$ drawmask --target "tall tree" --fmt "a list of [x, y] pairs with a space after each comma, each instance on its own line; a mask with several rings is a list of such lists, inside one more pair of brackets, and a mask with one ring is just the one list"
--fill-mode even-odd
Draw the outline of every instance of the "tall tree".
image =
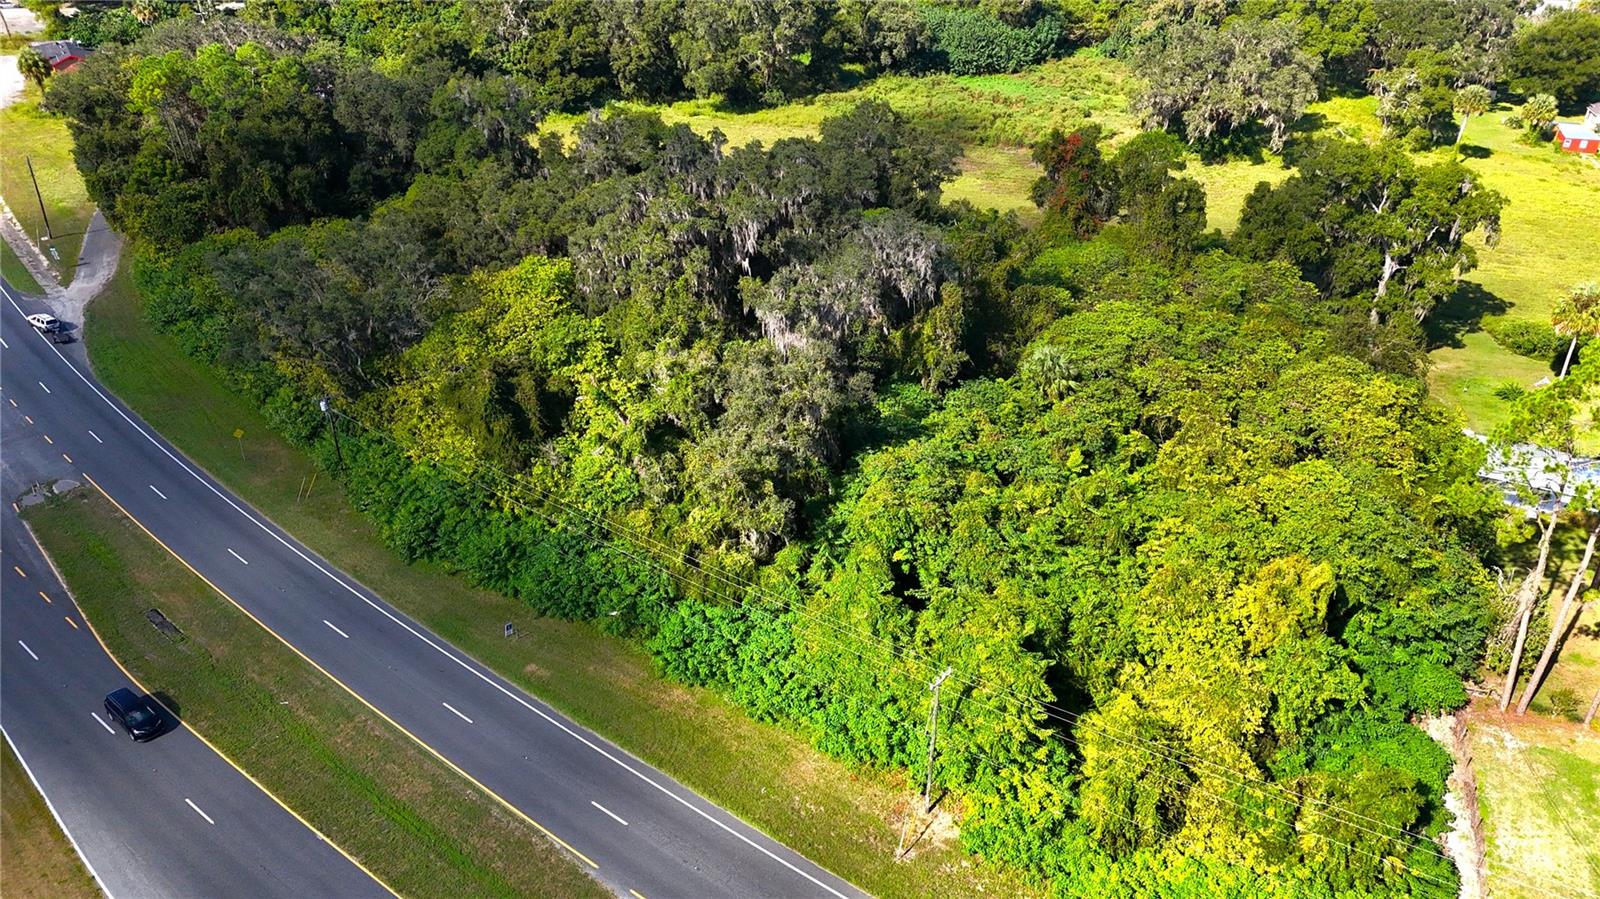
[[1542, 140], [1548, 136], [1549, 130], [1559, 114], [1559, 105], [1555, 98], [1547, 94], [1535, 94], [1528, 99], [1519, 113], [1532, 140]]
[[23, 48], [18, 56], [17, 65], [20, 72], [24, 77], [34, 82], [42, 92], [46, 80], [53, 74], [53, 69], [50, 64], [39, 51], [29, 45]]
[[1557, 333], [1572, 336], [1564, 357], [1559, 378], [1564, 378], [1567, 374], [1581, 337], [1600, 337], [1600, 283], [1586, 282], [1574, 286], [1557, 303], [1552, 313], [1552, 323]]
[[1569, 614], [1575, 601], [1585, 587], [1597, 543], [1600, 539], [1600, 525], [1596, 525], [1590, 532], [1581, 560], [1572, 577], [1562, 603], [1552, 621], [1547, 641], [1533, 672], [1531, 673], [1517, 706], [1517, 714], [1524, 714], [1541, 684], [1555, 656], [1564, 634], [1570, 625]]
[[1489, 109], [1492, 101], [1492, 95], [1488, 88], [1478, 84], [1470, 84], [1457, 91], [1454, 102], [1455, 112], [1461, 116], [1461, 123], [1455, 142], [1459, 145], [1472, 116], [1485, 114]]
[[1150, 121], [1162, 128], [1179, 127], [1192, 145], [1227, 136], [1251, 123], [1260, 123], [1268, 130], [1268, 144], [1273, 151], [1281, 150], [1291, 126], [1315, 98], [1319, 60], [1300, 49], [1295, 27], [1287, 22], [1239, 18], [1219, 28], [1196, 20], [1163, 30], [1141, 50], [1140, 69], [1149, 83], [1138, 104]]
[[1522, 30], [1510, 48], [1506, 66], [1512, 88], [1524, 94], [1540, 93], [1553, 96], [1563, 108], [1574, 111], [1600, 94], [1600, 12], [1562, 11]]
[[1327, 295], [1361, 304], [1374, 330], [1397, 313], [1421, 322], [1454, 287], [1459, 275], [1475, 266], [1477, 255], [1467, 237], [1482, 228], [1486, 244], [1498, 239], [1499, 214], [1506, 200], [1481, 184], [1476, 174], [1454, 159], [1420, 167], [1392, 141], [1373, 146], [1332, 140], [1312, 150], [1301, 163], [1299, 172], [1277, 187], [1260, 184], [1248, 198], [1232, 243], [1248, 256], [1294, 261]]

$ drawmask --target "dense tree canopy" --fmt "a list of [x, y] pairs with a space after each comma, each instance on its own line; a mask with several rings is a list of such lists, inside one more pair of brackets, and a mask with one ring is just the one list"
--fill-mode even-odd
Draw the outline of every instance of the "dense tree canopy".
[[[1455, 875], [1430, 838], [1450, 822], [1442, 797], [1449, 757], [1410, 722], [1464, 702], [1463, 682], [1502, 623], [1488, 566], [1499, 563], [1500, 501], [1476, 482], [1483, 451], [1426, 393], [1417, 327], [1475, 260], [1471, 234], [1492, 238], [1503, 201], [1456, 161], [1418, 163], [1394, 141], [1291, 144], [1298, 172], [1252, 193], [1233, 237], [1206, 230], [1205, 191], [1187, 173], [1188, 143], [1230, 143], [1259, 131], [1276, 148], [1316, 92], [1319, 67], [1381, 63], [1386, 91], [1427, 52], [1492, 44], [1503, 5], [1486, 1], [1382, 22], [1383, 3], [1149, 1], [1130, 4], [840, 2], [719, 5], [555, 3], [251, 3], [244, 19], [181, 15], [101, 53], [50, 88], [96, 200], [140, 245], [136, 277], [154, 321], [254, 400], [288, 436], [332, 454], [317, 398], [333, 397], [349, 493], [401, 554], [450, 566], [549, 615], [586, 619], [643, 641], [668, 677], [721, 690], [756, 718], [785, 723], [837, 757], [931, 777], [954, 794], [965, 846], [1040, 877], [1057, 896], [1432, 896]], [[878, 101], [824, 119], [815, 136], [741, 145], [620, 106], [594, 110], [566, 136], [529, 137], [546, 111], [614, 96], [669, 98], [694, 92], [767, 103], [828, 84], [845, 66], [990, 71], [1061, 50], [1069, 21], [1100, 29], [1152, 62], [1150, 112], [1171, 129], [1112, 139], [1092, 125], [1039, 143], [1038, 227], [943, 197], [959, 149]], [[1445, 117], [1483, 112], [1477, 70], [1457, 59], [1453, 75], [1417, 79], [1422, 91], [1446, 83]], [[927, 680], [948, 665], [940, 755], [926, 772]]]

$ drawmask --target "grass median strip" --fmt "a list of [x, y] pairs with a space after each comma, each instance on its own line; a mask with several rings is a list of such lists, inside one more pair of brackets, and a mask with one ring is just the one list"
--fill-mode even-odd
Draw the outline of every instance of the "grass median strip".
[[[958, 849], [949, 830], [921, 843], [909, 859], [895, 861], [901, 813], [914, 788], [897, 778], [851, 767], [824, 756], [793, 731], [753, 721], [716, 692], [670, 684], [657, 676], [646, 653], [632, 643], [606, 635], [590, 625], [536, 618], [524, 604], [470, 585], [431, 565], [408, 565], [383, 545], [371, 523], [355, 511], [325, 476], [306, 497], [300, 494], [314, 468], [306, 456], [273, 435], [258, 409], [225, 388], [211, 371], [182, 355], [171, 339], [153, 330], [124, 269], [90, 309], [86, 341], [96, 373], [112, 390], [177, 447], [307, 545], [472, 656], [821, 865], [878, 896], [1031, 896], [1016, 876], [1002, 873]], [[502, 625], [514, 621], [517, 638], [504, 639]]]
[[[81, 491], [29, 511], [28, 519], [65, 578], [83, 612], [116, 657], [152, 692], [171, 704], [183, 720], [397, 892], [407, 896], [602, 896], [603, 889], [542, 835], [473, 787], [311, 668], [190, 573], [98, 494]], [[146, 612], [157, 608], [173, 628], [154, 628]]]
[[100, 892], [7, 741], [0, 740], [0, 870], [4, 870], [4, 889], [7, 896], [44, 896], [74, 899], [100, 896]]

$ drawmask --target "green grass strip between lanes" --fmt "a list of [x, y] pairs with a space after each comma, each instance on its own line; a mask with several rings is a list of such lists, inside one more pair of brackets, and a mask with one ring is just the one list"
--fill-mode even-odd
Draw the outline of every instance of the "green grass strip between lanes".
[[[310, 666], [195, 576], [99, 494], [86, 488], [28, 511], [27, 517], [96, 633], [146, 690], [161, 697], [190, 726], [399, 894], [407, 896], [603, 896], [606, 892], [572, 860], [527, 823], [463, 779]], [[175, 639], [156, 629], [145, 616], [156, 608], [182, 633]]]

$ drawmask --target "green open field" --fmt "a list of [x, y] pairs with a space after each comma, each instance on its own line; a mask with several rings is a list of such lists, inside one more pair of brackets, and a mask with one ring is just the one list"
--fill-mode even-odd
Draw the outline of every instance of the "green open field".
[[[304, 455], [272, 435], [262, 416], [146, 323], [125, 269], [94, 304], [87, 318], [86, 343], [96, 372], [112, 389], [184, 452], [308, 545], [470, 654], [808, 857], [876, 895], [1031, 896], [1027, 886], [962, 852], [947, 832], [903, 862], [893, 860], [902, 815], [916, 789], [898, 777], [853, 768], [825, 757], [798, 736], [780, 727], [755, 722], [714, 691], [687, 688], [661, 680], [640, 648], [585, 624], [536, 618], [514, 600], [475, 588], [434, 566], [406, 564], [381, 544], [372, 525], [351, 508], [334, 484], [321, 477], [307, 499], [297, 502], [296, 494], [314, 467]], [[500, 626], [512, 621], [519, 637], [506, 641]], [[243, 456], [232, 435], [235, 427], [244, 429]]]
[[[656, 110], [668, 124], [685, 123], [702, 135], [719, 129], [735, 147], [757, 140], [767, 144], [786, 137], [816, 136], [821, 120], [846, 111], [862, 100], [880, 99], [907, 116], [957, 141], [963, 148], [959, 175], [945, 187], [946, 198], [968, 200], [981, 207], [1014, 210], [1029, 218], [1036, 216], [1028, 192], [1038, 173], [1026, 149], [1054, 129], [1071, 130], [1089, 122], [1099, 123], [1109, 134], [1132, 134], [1139, 123], [1128, 107], [1136, 83], [1126, 64], [1090, 53], [1081, 53], [1012, 75], [974, 76], [884, 76], [848, 90], [824, 94], [784, 106], [750, 111], [731, 110], [714, 100], [693, 100], [652, 107], [622, 104], [627, 108]], [[545, 120], [543, 129], [567, 136], [582, 115], [554, 115]]]
[[[26, 515], [96, 633], [147, 692], [160, 695], [189, 725], [398, 893], [409, 896], [601, 896], [607, 893], [569, 856], [531, 826], [470, 784], [299, 658], [184, 567], [98, 493], [87, 488], [30, 509]], [[182, 633], [176, 639], [155, 628], [145, 616], [154, 607]]]
[[1577, 725], [1532, 719], [1508, 723], [1488, 706], [1475, 708], [1470, 719], [1471, 746], [1485, 826], [1492, 896], [1518, 899], [1600, 892], [1600, 790], [1600, 732], [1585, 732]]
[[100, 892], [29, 778], [8, 742], [0, 739], [0, 886], [7, 897], [50, 899], [86, 899], [100, 896]]
[[[1549, 145], [1528, 146], [1500, 120], [1511, 110], [1503, 107], [1471, 120], [1462, 143], [1466, 164], [1510, 201], [1502, 217], [1502, 234], [1495, 248], [1480, 246], [1479, 267], [1465, 276], [1462, 288], [1437, 314], [1463, 323], [1452, 341], [1433, 349], [1430, 382], [1439, 400], [1460, 411], [1471, 428], [1485, 432], [1505, 420], [1506, 402], [1494, 396], [1492, 390], [1508, 381], [1528, 387], [1553, 373], [1549, 364], [1519, 356], [1498, 346], [1481, 328], [1482, 318], [1499, 315], [1546, 322], [1555, 303], [1568, 287], [1583, 280], [1600, 280], [1600, 231], [1588, 218], [1600, 205], [1600, 167], [1559, 152]], [[1261, 162], [1234, 160], [1214, 166], [1191, 164], [1189, 172], [1207, 186], [1210, 224], [1227, 232], [1236, 224], [1245, 197], [1260, 179], [1277, 183], [1292, 173], [1274, 157]], [[1311, 106], [1307, 122], [1316, 133], [1335, 133], [1354, 138], [1375, 139], [1380, 133], [1373, 97], [1332, 99]], [[1417, 155], [1420, 161], [1451, 156], [1458, 148], [1448, 147]]]
[[40, 111], [40, 91], [30, 84], [19, 101], [0, 110], [0, 195], [32, 240], [38, 241], [46, 229], [26, 163], [30, 158], [55, 240], [41, 245], [46, 248], [53, 246], [61, 258], [54, 260], [62, 285], [69, 283], [74, 275], [79, 252], [94, 209], [73, 160], [71, 139], [63, 120]]

